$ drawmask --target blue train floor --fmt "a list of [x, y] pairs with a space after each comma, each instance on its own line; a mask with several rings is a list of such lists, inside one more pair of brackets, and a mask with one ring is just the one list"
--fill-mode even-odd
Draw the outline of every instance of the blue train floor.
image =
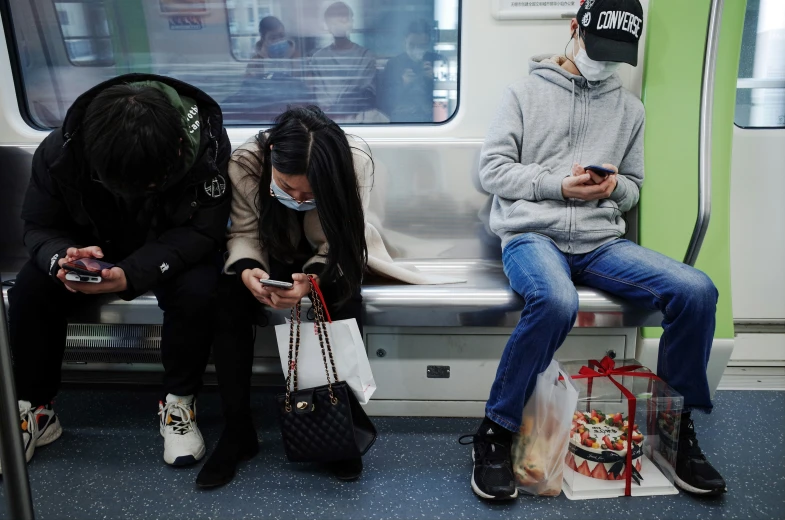
[[[507, 504], [488, 504], [477, 499], [470, 490], [471, 448], [457, 444], [458, 436], [476, 430], [477, 419], [421, 418], [373, 418], [381, 435], [365, 459], [365, 472], [359, 481], [344, 484], [317, 467], [286, 462], [276, 421], [273, 389], [255, 389], [252, 409], [262, 446], [259, 455], [240, 469], [235, 480], [227, 486], [211, 491], [198, 490], [193, 483], [200, 466], [179, 469], [166, 466], [162, 459], [163, 442], [157, 429], [157, 392], [149, 389], [117, 389], [73, 388], [62, 391], [55, 404], [65, 430], [60, 440], [37, 451], [29, 467], [37, 519], [243, 519], [270, 518], [435, 519], [440, 518], [503, 519], [598, 518], [683, 519], [785, 518], [785, 392], [763, 391], [718, 391], [713, 414], [696, 416], [698, 439], [708, 457], [727, 479], [729, 493], [716, 499], [699, 499], [686, 494], [582, 501], [524, 496]], [[219, 399], [214, 389], [207, 389], [199, 400], [198, 420], [210, 451], [222, 428]], [[8, 518], [4, 494], [0, 493], [0, 519]]]

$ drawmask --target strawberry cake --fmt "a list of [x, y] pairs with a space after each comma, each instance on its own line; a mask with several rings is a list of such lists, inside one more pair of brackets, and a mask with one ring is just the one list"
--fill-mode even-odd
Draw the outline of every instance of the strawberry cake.
[[[568, 467], [583, 475], [603, 480], [623, 480], [627, 452], [628, 418], [624, 418], [621, 413], [606, 415], [596, 409], [590, 413], [576, 412], [573, 417], [569, 448], [565, 461]], [[634, 468], [633, 479], [639, 484], [644, 437], [638, 429], [638, 424], [632, 426], [632, 463]]]

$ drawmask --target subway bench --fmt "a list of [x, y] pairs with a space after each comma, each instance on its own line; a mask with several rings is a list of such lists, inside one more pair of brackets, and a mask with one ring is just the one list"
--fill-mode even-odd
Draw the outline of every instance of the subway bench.
[[[401, 261], [424, 272], [466, 279], [466, 283], [416, 286], [375, 278], [362, 287], [364, 311], [364, 338], [378, 388], [369, 406], [371, 413], [378, 415], [422, 415], [463, 416], [482, 415], [482, 403], [485, 399], [503, 348], [523, 309], [523, 299], [512, 291], [499, 261], [484, 260], [427, 259]], [[111, 296], [95, 298], [93, 305], [81, 307], [70, 316], [64, 366], [65, 373], [78, 373], [77, 380], [106, 381], [108, 373], [120, 381], [135, 381], [145, 373], [160, 373], [160, 333], [163, 314], [151, 292], [129, 302]], [[620, 357], [634, 357], [637, 329], [646, 326], [660, 326], [660, 314], [635, 306], [595, 289], [578, 286], [579, 311], [573, 331], [556, 355], [564, 359], [586, 359], [612, 351]], [[273, 327], [257, 327], [254, 373], [283, 382]], [[268, 325], [284, 324], [289, 311], [266, 312]], [[3, 280], [13, 279], [13, 273], [5, 273]], [[6, 303], [8, 287], [2, 287]], [[306, 298], [303, 312], [310, 305]], [[215, 371], [210, 364], [208, 374]]]

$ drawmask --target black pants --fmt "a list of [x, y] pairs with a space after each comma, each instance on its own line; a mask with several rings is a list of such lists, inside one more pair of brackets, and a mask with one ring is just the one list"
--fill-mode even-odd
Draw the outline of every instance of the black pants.
[[[14, 287], [9, 291], [9, 325], [16, 386], [18, 399], [30, 401], [35, 406], [49, 403], [57, 393], [61, 380], [61, 367], [66, 343], [68, 314], [70, 310], [97, 297], [67, 291], [59, 282], [53, 280], [31, 263], [27, 263], [18, 274]], [[153, 290], [164, 313], [161, 347], [162, 359], [165, 371], [163, 379], [165, 392], [181, 396], [196, 394], [200, 388], [213, 337], [212, 332], [218, 281], [220, 270], [216, 263], [205, 261]]]
[[[228, 424], [247, 416], [250, 405], [250, 392], [252, 368], [254, 353], [254, 326], [261, 323], [259, 319], [263, 307], [245, 286], [239, 275], [221, 275], [219, 283], [218, 296], [218, 320], [213, 351], [213, 355], [222, 403], [223, 412]], [[332, 319], [337, 320], [355, 318], [362, 332], [362, 298], [359, 292], [338, 307], [334, 304], [338, 298], [335, 287], [330, 284], [321, 284], [321, 288]], [[270, 274], [272, 279], [290, 282], [292, 272], [300, 272], [286, 264], [278, 263], [273, 261]], [[307, 317], [303, 313], [303, 321]]]

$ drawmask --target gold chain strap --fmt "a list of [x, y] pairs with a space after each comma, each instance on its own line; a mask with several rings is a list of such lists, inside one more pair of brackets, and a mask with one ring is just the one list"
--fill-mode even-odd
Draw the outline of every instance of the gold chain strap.
[[[285, 408], [286, 412], [292, 412], [291, 401], [291, 383], [293, 378], [293, 387], [296, 392], [298, 388], [296, 365], [299, 353], [300, 337], [300, 317], [301, 305], [299, 301], [291, 310], [290, 315], [290, 331], [288, 363], [288, 372], [286, 380], [286, 387]], [[295, 334], [295, 317], [297, 322]]]
[[[326, 326], [324, 311], [321, 300], [314, 287], [314, 282], [308, 277], [311, 285], [310, 296], [314, 310], [315, 321], [328, 387], [331, 404], [336, 405], [338, 401], [333, 392], [332, 383], [339, 380], [330, 341], [328, 330]], [[299, 302], [291, 309], [290, 318], [290, 333], [288, 359], [288, 371], [286, 381], [285, 410], [288, 414], [292, 411], [291, 400], [291, 391], [298, 391], [297, 368], [297, 362], [299, 354], [301, 322], [301, 303]], [[327, 358], [328, 353], [334, 379], [331, 381]]]
[[315, 321], [326, 375], [328, 384], [328, 389], [330, 396], [330, 400], [333, 405], [336, 405], [338, 401], [333, 394], [332, 383], [330, 379], [327, 357], [325, 350], [325, 342], [327, 345], [327, 352], [329, 352], [329, 357], [332, 364], [332, 369], [334, 376], [334, 382], [338, 381], [337, 373], [331, 347], [329, 342], [329, 338], [324, 320], [324, 313], [321, 300], [315, 289], [311, 280], [311, 299], [314, 310]]
[[318, 329], [319, 327], [320, 339], [321, 343], [321, 334], [323, 333], [327, 348], [327, 352], [329, 356], [332, 367], [333, 377], [336, 382], [339, 380], [331, 346], [330, 339], [327, 326], [326, 325], [325, 315], [321, 300], [317, 295], [311, 295], [316, 297], [316, 299], [319, 303], [315, 311], [315, 316]]

